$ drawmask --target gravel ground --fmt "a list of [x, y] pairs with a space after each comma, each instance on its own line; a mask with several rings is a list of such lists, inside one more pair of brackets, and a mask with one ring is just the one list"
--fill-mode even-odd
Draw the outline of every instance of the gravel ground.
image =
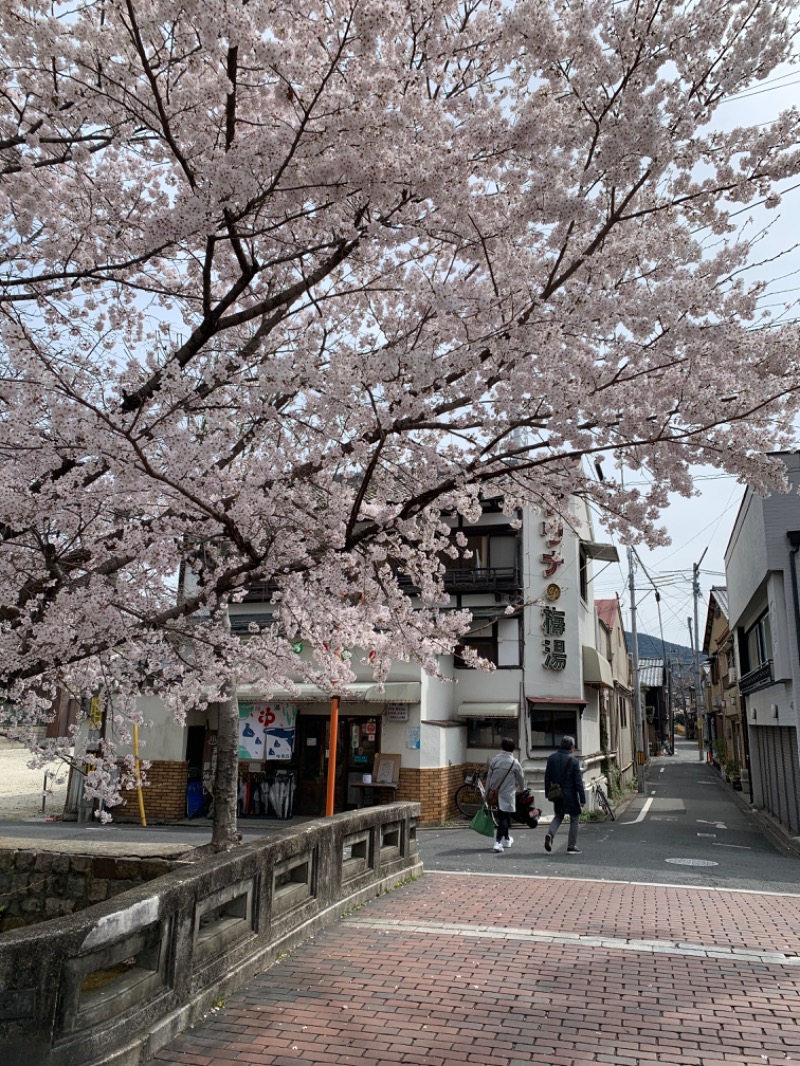
[[41, 821], [61, 815], [66, 800], [68, 767], [52, 764], [48, 771], [52, 774], [54, 770], [57, 774], [56, 782], [50, 781], [52, 793], [46, 796], [44, 815], [42, 810], [44, 770], [31, 770], [26, 765], [31, 755], [22, 747], [5, 742], [0, 742], [0, 821]]

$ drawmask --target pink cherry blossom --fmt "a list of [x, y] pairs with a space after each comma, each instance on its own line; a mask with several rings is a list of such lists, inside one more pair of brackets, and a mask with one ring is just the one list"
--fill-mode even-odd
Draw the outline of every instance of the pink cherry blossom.
[[[214, 700], [230, 707], [236, 684], [347, 683], [355, 665], [333, 649], [363, 649], [378, 681], [400, 657], [434, 672], [469, 620], [446, 609], [442, 556], [454, 546], [446, 513], [477, 519], [486, 494], [501, 497], [509, 516], [522, 506], [563, 517], [569, 494], [587, 496], [615, 532], [659, 543], [658, 515], [670, 492], [692, 493], [691, 465], [712, 464], [763, 490], [782, 477], [763, 453], [789, 444], [798, 391], [798, 328], [763, 320], [747, 266], [752, 247], [736, 228], [737, 211], [760, 200], [777, 207], [777, 185], [800, 170], [800, 117], [792, 110], [766, 126], [718, 132], [712, 122], [720, 101], [761, 81], [791, 54], [797, 6], [787, 0], [593, 0], [291, 0], [71, 0], [6, 0], [0, 7], [0, 49], [5, 85], [0, 101], [0, 399], [0, 676], [17, 734], [33, 744], [56, 690], [101, 697], [124, 744], [141, 694], [160, 694], [178, 716]], [[254, 582], [274, 589], [272, 622], [242, 641], [227, 626], [228, 607]], [[108, 733], [87, 785], [112, 805], [135, 776]], [[652, 488], [643, 492], [590, 477], [580, 458], [602, 454], [649, 473]], [[227, 815], [217, 843], [233, 840], [232, 751], [223, 744], [217, 808]], [[315, 653], [301, 664], [290, 647], [299, 635]]]

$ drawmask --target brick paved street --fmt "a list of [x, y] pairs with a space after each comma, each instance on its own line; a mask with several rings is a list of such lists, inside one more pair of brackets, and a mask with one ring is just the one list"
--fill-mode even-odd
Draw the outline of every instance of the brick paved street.
[[521, 1066], [533, 1062], [556, 1066], [720, 1063], [757, 1066], [800, 1061], [800, 896], [685, 887], [526, 877], [435, 873], [372, 902], [268, 970], [155, 1058], [157, 1062], [188, 1066], [380, 1066], [393, 1062], [415, 1066]]

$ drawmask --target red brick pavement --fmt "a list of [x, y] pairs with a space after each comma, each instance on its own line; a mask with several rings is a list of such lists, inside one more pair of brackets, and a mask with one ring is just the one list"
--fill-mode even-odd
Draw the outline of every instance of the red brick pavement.
[[[521, 1066], [535, 1062], [555, 1066], [669, 1064], [675, 1066], [800, 1064], [800, 967], [792, 959], [800, 953], [800, 898], [589, 881], [435, 874], [374, 901], [257, 977], [221, 1009], [156, 1056], [156, 1062], [188, 1066], [442, 1066]], [[658, 941], [655, 952], [627, 941]], [[532, 932], [554, 934], [554, 942], [531, 939]], [[757, 958], [755, 954], [777, 952], [787, 958]], [[692, 944], [716, 950], [714, 958]], [[583, 937], [604, 937], [601, 946]]]

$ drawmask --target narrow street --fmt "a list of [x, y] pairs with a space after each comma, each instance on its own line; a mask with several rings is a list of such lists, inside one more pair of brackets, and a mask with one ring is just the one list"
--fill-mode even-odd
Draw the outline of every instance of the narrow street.
[[[616, 821], [587, 822], [581, 826], [578, 845], [583, 853], [577, 857], [566, 855], [566, 823], [558, 833], [552, 854], [544, 851], [545, 822], [535, 830], [513, 826], [514, 846], [502, 855], [492, 853], [490, 842], [466, 828], [420, 831], [420, 847], [427, 870], [587, 878], [633, 882], [700, 885], [777, 892], [800, 892], [800, 861], [776, 832], [765, 828], [764, 821], [748, 807], [746, 794], [735, 794], [721, 782], [718, 773], [699, 759], [695, 742], [678, 741], [676, 755], [653, 760], [649, 768], [646, 791], [623, 804]], [[536, 802], [548, 817], [553, 808], [539, 795]]]
[[265, 971], [155, 1056], [155, 1061], [181, 1066], [466, 1066], [562, 1066], [671, 1064], [675, 1066], [773, 1066], [800, 1061], [800, 860], [698, 760], [695, 745], [684, 744], [677, 755], [652, 764], [645, 795], [637, 795], [613, 822], [581, 826], [581, 856], [567, 857], [561, 833], [551, 855], [543, 851], [544, 828], [518, 831], [513, 848], [498, 856], [469, 828], [419, 832], [427, 872], [423, 878], [370, 902]]

